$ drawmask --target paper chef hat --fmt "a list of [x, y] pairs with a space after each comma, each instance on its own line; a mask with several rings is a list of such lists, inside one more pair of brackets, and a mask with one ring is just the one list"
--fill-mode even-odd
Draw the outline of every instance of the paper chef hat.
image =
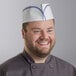
[[40, 4], [42, 5], [37, 5], [29, 6], [24, 9], [23, 10], [23, 23], [37, 21], [41, 21], [45, 20], [54, 19], [51, 8], [50, 8], [49, 4]]

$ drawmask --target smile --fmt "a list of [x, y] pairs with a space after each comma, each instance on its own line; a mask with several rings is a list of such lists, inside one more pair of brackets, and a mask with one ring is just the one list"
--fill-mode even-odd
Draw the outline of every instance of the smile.
[[44, 47], [49, 45], [49, 42], [39, 42], [37, 43], [41, 46], [45, 46]]

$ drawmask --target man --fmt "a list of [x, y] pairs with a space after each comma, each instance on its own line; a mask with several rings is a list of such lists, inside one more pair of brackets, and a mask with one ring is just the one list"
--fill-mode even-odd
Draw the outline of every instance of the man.
[[55, 34], [55, 24], [53, 15], [51, 10], [49, 6], [49, 4], [41, 4], [43, 5], [30, 6], [26, 7], [23, 11], [23, 20], [22, 31], [22, 35], [24, 40], [24, 44], [25, 44], [23, 53], [22, 53], [11, 59], [7, 61], [1, 65], [0, 66], [0, 76], [76, 76], [76, 68], [74, 67], [70, 64], [52, 55], [50, 55], [51, 52], [54, 46], [56, 41]]

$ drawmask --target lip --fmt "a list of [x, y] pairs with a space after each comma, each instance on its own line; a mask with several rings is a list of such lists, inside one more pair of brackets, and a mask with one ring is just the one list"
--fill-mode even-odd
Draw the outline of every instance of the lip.
[[38, 42], [39, 45], [43, 47], [47, 47], [49, 44], [49, 42]]

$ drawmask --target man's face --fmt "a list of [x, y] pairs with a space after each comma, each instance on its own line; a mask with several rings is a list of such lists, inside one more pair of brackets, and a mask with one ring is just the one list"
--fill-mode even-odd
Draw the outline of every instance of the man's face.
[[44, 58], [45, 57], [49, 55], [51, 51], [55, 44], [55, 33], [54, 24], [53, 20], [48, 20], [46, 21], [37, 21], [28, 23], [27, 27], [26, 28], [27, 31], [24, 31], [23, 29], [22, 34], [25, 42], [25, 46], [29, 49], [28, 50], [29, 53], [38, 57]]

